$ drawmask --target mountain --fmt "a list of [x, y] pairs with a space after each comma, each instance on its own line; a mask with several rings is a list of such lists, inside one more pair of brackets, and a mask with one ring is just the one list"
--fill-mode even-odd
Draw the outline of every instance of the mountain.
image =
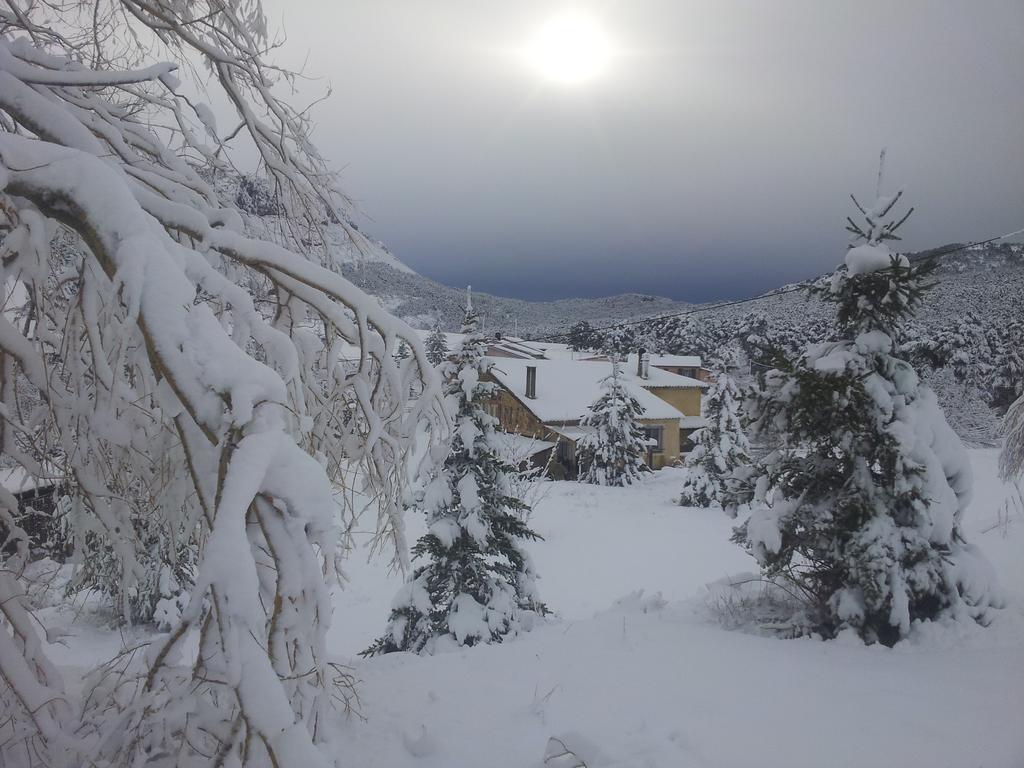
[[[330, 225], [328, 237], [345, 277], [368, 293], [378, 298], [387, 309], [415, 327], [430, 328], [438, 321], [444, 330], [455, 331], [461, 326], [466, 300], [466, 288], [446, 286], [417, 273], [404, 264], [380, 242], [367, 238], [361, 241], [361, 249], [356, 249], [338, 225]], [[528, 301], [473, 291], [473, 302], [481, 317], [485, 329], [519, 335], [529, 335], [565, 332], [573, 323], [583, 320], [600, 325], [684, 310], [694, 305], [662, 297], [631, 293], [599, 298], [579, 298], [550, 301]]]
[[[474, 301], [488, 329], [525, 336], [564, 334], [572, 324], [585, 319], [594, 327], [651, 319], [642, 325], [655, 329], [658, 316], [692, 312], [694, 317], [739, 322], [753, 314], [764, 316], [771, 325], [816, 322], [827, 323], [832, 309], [796, 289], [813, 281], [800, 284], [787, 285], [742, 304], [692, 304], [661, 297], [631, 293], [599, 298], [580, 298], [541, 302], [521, 300], [474, 292]], [[928, 327], [938, 327], [971, 312], [990, 323], [1007, 322], [1024, 317], [1024, 244], [990, 244], [979, 246], [950, 245], [910, 255], [912, 260], [936, 257], [936, 288], [929, 294], [918, 318]], [[444, 330], [458, 330], [465, 304], [465, 288], [445, 286], [410, 269], [378, 241], [368, 240], [362, 258], [349, 246], [345, 246], [341, 269], [346, 278], [380, 299], [389, 310], [416, 327], [429, 328], [438, 320]]]
[[[343, 223], [322, 222], [322, 237], [329, 253], [328, 261], [350, 281], [380, 301], [390, 312], [417, 328], [431, 328], [438, 322], [445, 331], [457, 331], [461, 325], [466, 300], [465, 287], [446, 286], [416, 272], [401, 261], [381, 242], [362, 232], [356, 223], [348, 220]], [[502, 297], [475, 291], [472, 297], [486, 330], [527, 335], [566, 331], [575, 321], [586, 320], [596, 325], [678, 311], [692, 305], [662, 297], [634, 294], [537, 302]], [[262, 237], [293, 247], [299, 246], [296, 234], [281, 215], [281, 206], [265, 178], [248, 175], [227, 174], [209, 178], [225, 201], [232, 201], [245, 217], [248, 229]], [[300, 244], [316, 250], [320, 245], [314, 242], [320, 235], [310, 235]]]

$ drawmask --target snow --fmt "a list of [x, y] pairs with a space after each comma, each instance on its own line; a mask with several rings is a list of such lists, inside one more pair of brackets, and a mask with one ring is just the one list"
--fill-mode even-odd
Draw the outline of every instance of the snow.
[[[550, 360], [531, 360], [504, 358], [493, 358], [492, 374], [530, 408], [542, 422], [577, 421], [602, 394], [601, 381], [612, 372], [611, 362], [597, 361]], [[642, 380], [635, 375], [635, 366], [631, 369], [625, 363], [622, 367], [622, 378], [627, 390], [642, 406], [645, 419], [680, 419], [684, 414], [657, 396], [647, 391], [647, 387], [706, 387], [702, 382], [652, 368], [650, 379]], [[537, 397], [533, 399], [525, 398], [526, 366], [534, 366], [537, 370]]]
[[[610, 488], [567, 482], [547, 483], [530, 523], [545, 539], [531, 546], [545, 600], [559, 615], [510, 641], [422, 657], [399, 652], [364, 661], [352, 660], [378, 633], [402, 577], [388, 572], [386, 558], [360, 549], [348, 560], [346, 589], [334, 593], [335, 620], [327, 637], [328, 649], [339, 662], [355, 664], [362, 718], [344, 721], [337, 745], [347, 764], [383, 768], [476, 768], [485, 757], [489, 768], [540, 768], [552, 737], [596, 768], [676, 768], [686, 766], [797, 768], [884, 766], [1018, 768], [1024, 761], [1024, 736], [1019, 723], [1024, 696], [1024, 514], [1006, 520], [999, 511], [1010, 488], [997, 481], [997, 450], [970, 450], [976, 494], [964, 521], [966, 534], [994, 564], [1010, 599], [987, 629], [968, 621], [916, 627], [910, 639], [891, 649], [864, 646], [853, 636], [830, 642], [776, 639], [722, 628], [710, 618], [707, 584], [752, 570], [754, 561], [728, 540], [733, 522], [716, 509], [681, 508], [673, 502], [683, 473], [665, 469], [628, 488]], [[54, 657], [75, 688], [74, 673], [88, 656], [106, 655], [118, 647], [118, 632], [93, 626], [86, 615], [73, 625], [68, 649], [54, 648]], [[72, 609], [44, 609], [47, 624], [71, 621]], [[409, 519], [411, 539], [422, 533], [422, 518]]]
[[890, 267], [893, 254], [891, 250], [884, 245], [863, 244], [849, 249], [845, 257], [845, 262], [850, 274], [863, 274], [882, 270]]
[[29, 474], [26, 469], [20, 466], [0, 469], [0, 486], [10, 492], [16, 494], [41, 488], [45, 489], [53, 487], [58, 481], [54, 479], [40, 478]]
[[502, 432], [496, 432], [496, 438], [501, 446], [503, 456], [512, 463], [517, 464], [528, 459], [536, 454], [555, 447], [555, 442], [541, 440], [512, 433]]
[[[915, 639], [888, 650], [853, 642], [783, 641], [724, 630], [708, 622], [698, 595], [709, 581], [748, 570], [753, 562], [727, 540], [731, 523], [717, 511], [674, 508], [670, 497], [679, 483], [679, 472], [665, 469], [638, 486], [624, 489], [556, 483], [531, 520], [546, 541], [534, 547], [546, 600], [561, 616], [510, 643], [424, 659], [399, 654], [358, 666], [367, 724], [352, 722], [344, 736], [353, 743], [352, 760], [380, 766], [475, 766], [486, 753], [489, 767], [539, 766], [552, 736], [580, 756], [603, 755], [599, 766], [786, 766], [1018, 766], [1024, 753], [1017, 717], [1024, 703], [1024, 566], [1014, 551], [1024, 539], [1024, 518], [1012, 527], [1008, 539], [993, 531], [978, 535], [999, 495], [993, 451], [973, 451], [972, 458], [986, 492], [976, 501], [977, 519], [968, 531], [1014, 587], [1016, 601], [987, 629], [966, 625], [923, 628]], [[413, 761], [403, 743], [424, 731], [433, 737], [432, 754]], [[667, 605], [646, 598], [661, 589]], [[800, 738], [787, 738], [799, 724]], [[334, 634], [335, 647], [346, 643]]]
[[650, 354], [650, 363], [652, 367], [664, 366], [694, 368], [702, 368], [702, 360], [701, 356], [689, 355]]

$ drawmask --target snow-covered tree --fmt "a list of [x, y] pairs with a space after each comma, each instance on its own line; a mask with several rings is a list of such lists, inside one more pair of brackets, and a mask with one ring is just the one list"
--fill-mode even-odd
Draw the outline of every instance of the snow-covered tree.
[[427, 532], [412, 549], [415, 568], [395, 598], [385, 633], [364, 652], [364, 656], [400, 651], [431, 653], [442, 648], [500, 641], [506, 636], [528, 628], [536, 614], [547, 611], [537, 596], [534, 571], [524, 545], [540, 537], [526, 525], [527, 505], [513, 494], [517, 470], [504, 457], [504, 447], [494, 432], [498, 421], [484, 410], [485, 402], [493, 396], [496, 385], [484, 380], [492, 365], [485, 356], [485, 337], [477, 333], [477, 319], [468, 296], [462, 347], [442, 367], [446, 393], [454, 418], [454, 439], [448, 456], [427, 484], [422, 500], [416, 506], [427, 515]]
[[471, 286], [467, 286], [466, 293], [466, 304], [461, 329], [461, 333], [467, 335], [478, 335], [480, 332], [480, 319], [478, 313], [473, 305], [472, 298], [472, 290]]
[[991, 343], [995, 350], [992, 380], [990, 388], [992, 406], [1002, 413], [1014, 402], [1024, 394], [1024, 321], [1014, 321], [997, 330], [993, 328], [993, 338]]
[[449, 350], [446, 337], [439, 324], [435, 324], [434, 328], [428, 336], [425, 343], [427, 357], [432, 365], [437, 366], [441, 364], [448, 356]]
[[692, 436], [695, 446], [685, 459], [686, 474], [680, 499], [681, 505], [706, 507], [718, 504], [725, 506], [728, 500], [732, 475], [737, 468], [749, 464], [750, 446], [739, 415], [740, 392], [734, 380], [726, 373], [720, 373], [704, 401], [704, 408], [706, 425]]
[[598, 336], [589, 322], [585, 320], [581, 320], [574, 324], [570, 329], [568, 333], [568, 342], [571, 349], [575, 351], [580, 351], [592, 349], [597, 343]]
[[[165, 636], [94, 671], [82, 700], [65, 688], [40, 639], [19, 579], [28, 556], [26, 539], [14, 523], [18, 500], [0, 488], [0, 522], [11, 535], [0, 552], [0, 765], [327, 766], [335, 676], [325, 655], [325, 634], [331, 613], [327, 578], [338, 554], [338, 509], [331, 489], [353, 466], [381, 504], [380, 531], [403, 551], [400, 522], [413, 434], [429, 419], [431, 440], [442, 439], [448, 423], [437, 380], [416, 334], [340, 276], [330, 252], [317, 247], [325, 221], [350, 229], [330, 172], [310, 141], [309, 112], [294, 110], [276, 96], [275, 83], [290, 76], [265, 60], [272, 46], [259, 0], [234, 3], [157, 0], [72, 0], [60, 3], [7, 3], [0, 11], [0, 282], [6, 294], [0, 325], [0, 451], [36, 478], [57, 472], [66, 484], [80, 532], [104, 542], [122, 566], [124, 592], [147, 580], [143, 540], [134, 522], [140, 509], [170, 532], [200, 529], [198, 566], [188, 604]], [[208, 179], [233, 174], [231, 145], [243, 141], [256, 150], [270, 189], [288, 224], [288, 248], [252, 233], [259, 230]], [[238, 120], [222, 131], [201, 94], [208, 87]], [[174, 73], [200, 65], [203, 76], [184, 89]], [[395, 347], [404, 338], [413, 356], [400, 366], [394, 362]], [[358, 363], [343, 370], [346, 345], [360, 350]], [[424, 395], [405, 408], [413, 383]]]
[[1004, 438], [1004, 443], [1000, 456], [1000, 476], [1008, 482], [1024, 476], [1024, 396], [1020, 396], [1010, 407], [1005, 415], [1002, 430]]
[[577, 441], [576, 454], [579, 470], [578, 480], [586, 483], [611, 486], [627, 486], [638, 480], [642, 473], [649, 470], [645, 462], [648, 440], [638, 420], [643, 416], [643, 410], [639, 403], [626, 389], [618, 359], [613, 357], [611, 373], [601, 381], [602, 393], [579, 422], [589, 430]]
[[777, 365], [763, 376], [763, 385], [748, 410], [756, 433], [773, 428], [785, 436], [786, 444], [770, 453], [755, 467], [749, 488], [736, 499], [754, 504], [750, 517], [737, 529], [734, 538], [756, 557], [768, 577], [784, 579], [808, 600], [815, 629], [829, 636], [851, 626], [867, 641], [892, 644], [909, 634], [913, 621], [966, 614], [985, 624], [999, 599], [987, 561], [963, 537], [960, 524], [971, 494], [971, 468], [963, 445], [950, 428], [932, 392], [922, 385], [911, 366], [894, 355], [899, 326], [915, 311], [929, 286], [930, 263], [913, 264], [887, 247], [901, 221], [886, 219], [902, 196], [898, 194], [861, 209], [865, 224], [849, 223], [855, 239], [845, 257], [845, 266], [817, 287], [820, 296], [836, 305], [839, 341], [808, 345], [800, 359], [789, 363], [776, 355]]

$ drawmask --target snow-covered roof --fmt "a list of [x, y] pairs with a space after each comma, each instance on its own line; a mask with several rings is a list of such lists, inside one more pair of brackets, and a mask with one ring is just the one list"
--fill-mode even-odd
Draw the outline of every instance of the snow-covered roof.
[[[648, 387], [667, 387], [708, 389], [710, 385], [697, 379], [676, 374], [656, 367], [658, 365], [674, 367], [700, 367], [700, 358], [696, 356], [673, 356], [649, 355], [650, 361], [648, 378], [643, 380]], [[637, 367], [637, 353], [631, 353], [622, 363], [623, 368], [635, 374]], [[588, 362], [593, 361], [609, 362], [608, 356], [603, 354], [592, 354], [581, 359]]]
[[573, 425], [571, 426], [565, 426], [551, 427], [552, 431], [560, 435], [565, 437], [574, 442], [578, 441], [582, 437], [596, 432], [596, 427], [590, 426], [585, 426]]
[[650, 362], [652, 366], [658, 366], [663, 365], [677, 367], [702, 368], [702, 361], [701, 357], [692, 355], [656, 355], [652, 354], [650, 357]]
[[683, 416], [680, 422], [680, 426], [685, 429], [700, 429], [705, 427], [707, 423], [705, 418], [702, 416]]
[[518, 339], [510, 337], [504, 337], [501, 339], [496, 339], [489, 342], [488, 347], [488, 352], [494, 356], [519, 358], [540, 359], [546, 355], [544, 351], [528, 343]]
[[495, 437], [502, 445], [506, 456], [514, 460], [521, 460], [555, 447], [555, 443], [517, 434], [500, 431], [495, 431]]
[[563, 343], [527, 341], [529, 342], [522, 342], [543, 352], [546, 358], [551, 359], [578, 359], [581, 355], [570, 347], [570, 345]]
[[623, 370], [631, 374], [646, 387], [696, 388], [707, 389], [710, 385], [697, 379], [672, 373], [655, 367], [652, 357], [647, 378], [642, 380], [635, 376], [637, 368], [637, 353], [628, 356], [622, 364]]
[[[496, 379], [518, 397], [542, 422], [574, 421], [581, 418], [602, 393], [600, 383], [612, 370], [611, 362], [562, 360], [530, 360], [506, 358], [490, 358], [494, 365], [492, 372]], [[644, 410], [644, 419], [679, 419], [684, 415], [670, 404], [648, 391], [646, 387], [701, 385], [697, 381], [655, 369], [651, 369], [651, 379], [641, 380], [624, 365], [621, 370], [624, 385]], [[537, 368], [536, 399], [526, 398], [526, 369], [529, 365]], [[682, 379], [694, 383], [690, 385], [672, 384], [670, 379]]]

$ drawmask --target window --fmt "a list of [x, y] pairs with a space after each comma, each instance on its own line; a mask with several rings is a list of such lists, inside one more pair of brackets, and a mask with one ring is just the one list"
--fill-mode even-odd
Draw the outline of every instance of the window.
[[688, 429], [680, 429], [680, 453], [689, 453], [695, 447], [695, 443], [690, 438], [691, 434], [696, 430]]
[[648, 441], [649, 448], [652, 452], [659, 453], [663, 451], [663, 426], [648, 426], [643, 428], [644, 434]]

